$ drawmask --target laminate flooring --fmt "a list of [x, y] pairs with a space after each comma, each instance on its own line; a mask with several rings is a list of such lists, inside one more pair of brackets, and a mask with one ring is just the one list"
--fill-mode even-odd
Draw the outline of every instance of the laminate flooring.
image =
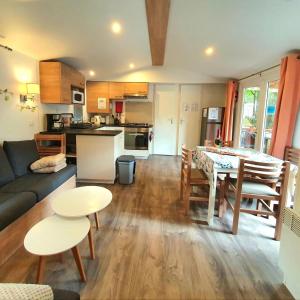
[[[179, 199], [180, 158], [170, 156], [152, 156], [147, 160], [138, 160], [135, 184], [126, 186], [117, 184], [106, 186], [113, 192], [113, 202], [100, 213], [100, 230], [94, 232], [96, 259], [90, 261], [87, 238], [81, 243], [80, 250], [87, 276], [87, 284], [80, 283], [78, 271], [71, 253], [64, 253], [62, 262], [56, 257], [49, 257], [47, 261], [44, 281], [53, 287], [67, 289], [79, 292], [82, 299], [293, 299], [283, 284], [283, 277], [278, 265], [279, 242], [273, 240], [274, 220], [242, 214], [240, 222], [239, 235], [235, 236], [230, 234], [232, 215], [229, 210], [222, 220], [215, 218], [215, 224], [211, 227], [194, 222], [182, 214], [182, 204]], [[0, 268], [0, 282], [19, 282], [34, 283], [37, 269], [38, 258], [28, 253], [22, 248], [4, 264]], [[191, 213], [194, 217], [206, 210], [196, 205], [192, 205]]]

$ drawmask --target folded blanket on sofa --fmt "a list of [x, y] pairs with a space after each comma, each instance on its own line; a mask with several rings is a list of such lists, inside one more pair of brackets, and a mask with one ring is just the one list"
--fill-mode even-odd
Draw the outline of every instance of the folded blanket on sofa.
[[53, 300], [54, 298], [52, 290], [50, 286], [46, 285], [24, 284], [4, 283], [0, 283], [0, 299], [3, 300], [14, 300], [18, 299], [27, 300]]
[[51, 166], [38, 169], [33, 170], [34, 173], [52, 173], [57, 172], [66, 167], [67, 166], [66, 162], [63, 162], [55, 166]]
[[44, 157], [36, 161], [31, 164], [30, 168], [32, 171], [48, 167], [53, 167], [61, 164], [66, 162], [66, 159], [65, 154], [61, 153], [60, 154], [49, 156]]

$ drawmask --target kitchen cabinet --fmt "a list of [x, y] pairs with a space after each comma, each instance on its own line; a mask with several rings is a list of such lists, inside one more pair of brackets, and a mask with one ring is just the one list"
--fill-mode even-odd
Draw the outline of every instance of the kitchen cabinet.
[[72, 92], [71, 88], [72, 86], [77, 88], [84, 89], [85, 85], [85, 79], [83, 75], [79, 72], [73, 68], [63, 63], [59, 62], [43, 62], [43, 61], [39, 63], [40, 83], [40, 99], [41, 103], [62, 104], [71, 104], [72, 100]]
[[148, 83], [142, 82], [128, 82], [124, 83], [124, 95], [130, 95], [134, 94], [145, 95], [145, 97], [148, 93]]
[[125, 84], [122, 82], [109, 82], [109, 99], [116, 99], [123, 100], [124, 98], [124, 88]]
[[109, 98], [109, 82], [89, 81], [86, 84], [87, 106], [87, 112], [90, 113], [111, 113], [111, 110]]

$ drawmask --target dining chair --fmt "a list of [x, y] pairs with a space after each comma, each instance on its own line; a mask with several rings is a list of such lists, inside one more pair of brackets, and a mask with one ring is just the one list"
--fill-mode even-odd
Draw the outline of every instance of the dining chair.
[[196, 186], [200, 187], [201, 186], [205, 188], [209, 187], [209, 181], [207, 176], [204, 171], [198, 168], [192, 168], [192, 159], [193, 151], [189, 149], [188, 150], [184, 144], [182, 147], [181, 174], [181, 181], [180, 194], [180, 198], [183, 202], [184, 206], [184, 212], [187, 216], [190, 208], [190, 201], [208, 201], [208, 195], [202, 196], [204, 195], [194, 194], [192, 190], [192, 187]]
[[285, 153], [284, 158], [285, 161], [289, 161], [289, 162], [298, 166], [298, 165], [300, 161], [300, 149], [295, 148], [287, 146], [285, 149]]
[[[243, 159], [240, 159], [240, 163], [237, 180], [233, 179], [229, 180], [229, 185], [235, 193], [235, 201], [233, 205], [226, 196], [225, 198], [228, 202], [228, 206], [233, 210], [233, 217], [232, 232], [235, 236], [238, 232], [238, 229], [240, 213], [247, 213], [255, 215], [259, 214], [275, 216], [276, 222], [275, 232], [274, 236], [275, 240], [280, 240], [282, 224], [282, 215], [286, 200], [290, 165], [290, 163], [286, 161], [281, 163], [273, 162], [260, 162]], [[249, 209], [241, 207], [242, 198], [255, 199], [263, 204], [263, 209]], [[275, 211], [266, 203], [270, 201], [278, 201], [278, 209]], [[280, 189], [276, 190], [277, 183], [280, 183]]]
[[224, 147], [233, 147], [233, 141], [223, 141], [223, 143], [222, 143]]

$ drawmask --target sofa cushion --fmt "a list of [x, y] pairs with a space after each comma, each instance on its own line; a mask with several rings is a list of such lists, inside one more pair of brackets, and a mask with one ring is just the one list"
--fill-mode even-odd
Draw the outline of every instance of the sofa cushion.
[[37, 198], [35, 194], [31, 192], [13, 193], [4, 193], [0, 192], [0, 230], [4, 229], [8, 225], [14, 221], [35, 205]]
[[39, 159], [39, 156], [35, 141], [33, 140], [27, 140], [23, 141], [4, 141], [3, 148], [7, 155], [9, 161], [16, 176], [18, 177], [30, 173], [30, 169], [29, 168], [31, 164], [35, 161]]
[[0, 189], [0, 192], [23, 192], [27, 191], [35, 193], [38, 201], [40, 201], [70, 178], [71, 177], [76, 174], [76, 166], [72, 165], [67, 165], [67, 167], [55, 173], [47, 174], [28, 174], [21, 177], [16, 178], [14, 181], [7, 184]]
[[15, 176], [12, 169], [7, 157], [2, 147], [0, 145], [0, 186], [1, 186], [15, 179]]

